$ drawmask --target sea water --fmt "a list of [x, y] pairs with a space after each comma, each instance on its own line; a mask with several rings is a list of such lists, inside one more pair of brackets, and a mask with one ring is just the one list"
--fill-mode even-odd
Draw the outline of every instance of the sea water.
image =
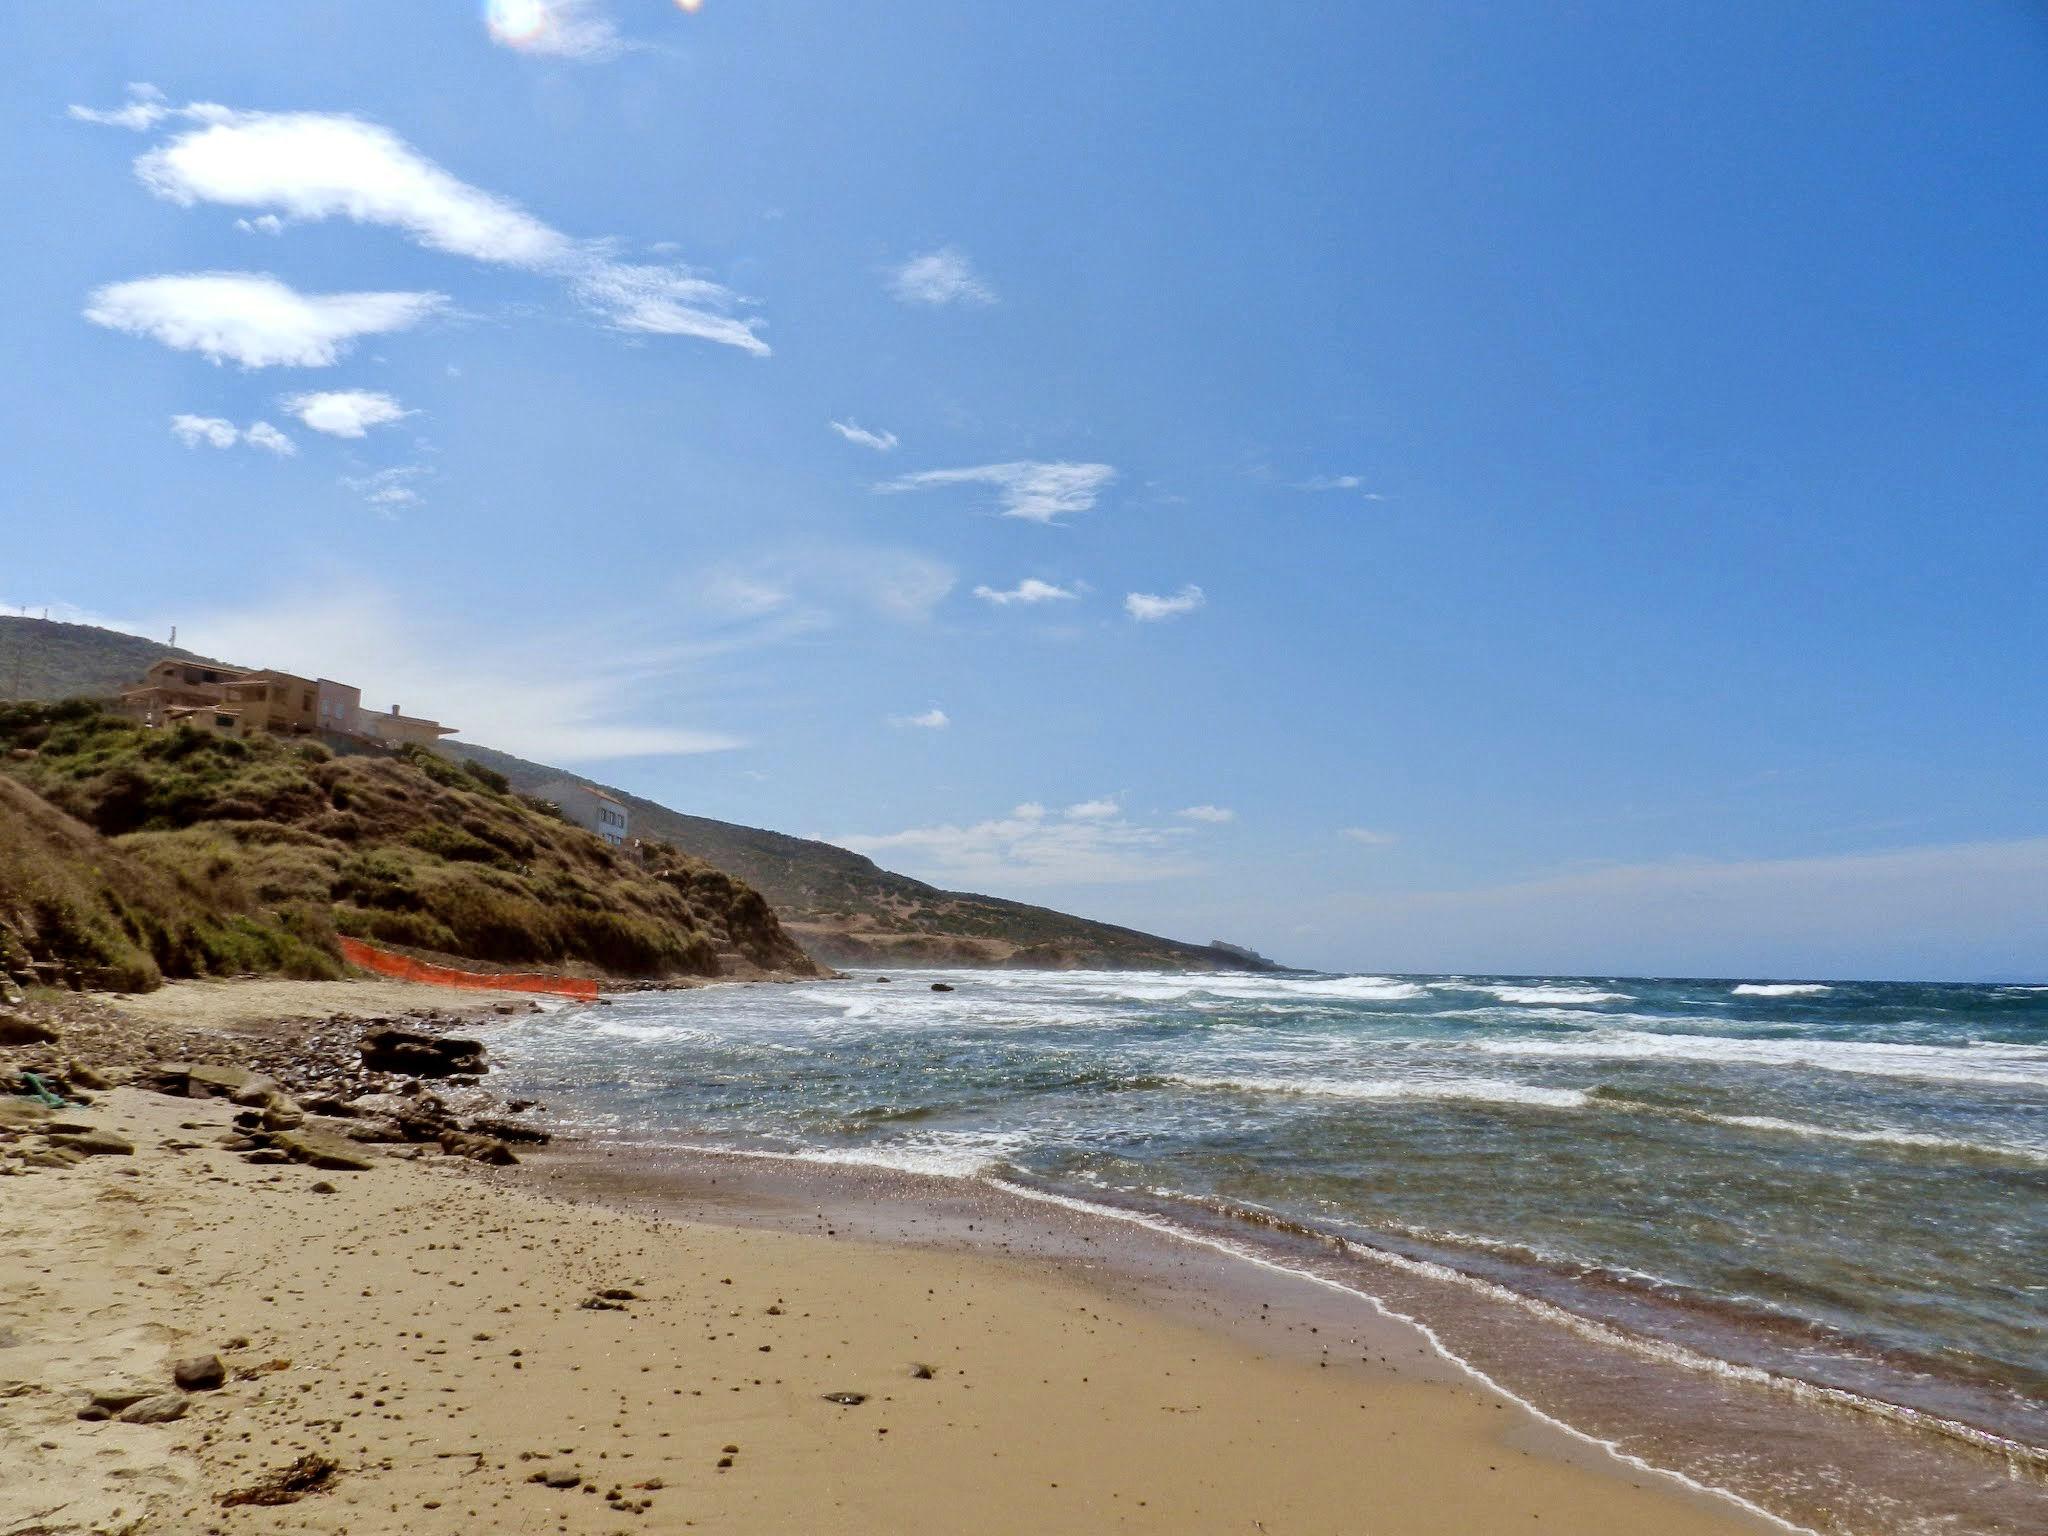
[[493, 1043], [508, 1085], [594, 1134], [1001, 1181], [1203, 1230], [1311, 1234], [1416, 1273], [1439, 1271], [1583, 1321], [1592, 1336], [1740, 1378], [1795, 1384], [2042, 1465], [2048, 1424], [2048, 987], [1491, 976], [1171, 975], [1114, 972], [894, 971], [823, 983], [637, 995], [522, 1019]]

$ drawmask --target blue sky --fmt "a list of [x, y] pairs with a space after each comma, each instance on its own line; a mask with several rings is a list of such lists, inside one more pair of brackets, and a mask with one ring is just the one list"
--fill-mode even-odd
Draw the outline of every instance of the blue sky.
[[564, 3], [104, 6], [77, 2], [4, 17], [7, 206], [32, 215], [0, 253], [10, 359], [0, 383], [10, 487], [0, 601], [131, 625], [237, 659], [341, 676], [489, 743], [576, 767], [689, 811], [838, 840], [919, 876], [1343, 968], [1930, 975], [2048, 974], [2043, 477], [2048, 458], [2048, 21], [2036, 6], [1247, 5]]

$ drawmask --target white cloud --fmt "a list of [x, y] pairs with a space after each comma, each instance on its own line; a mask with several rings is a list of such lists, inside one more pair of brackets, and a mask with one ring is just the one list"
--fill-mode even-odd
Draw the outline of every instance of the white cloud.
[[890, 271], [889, 289], [900, 302], [930, 306], [963, 305], [984, 306], [997, 302], [995, 293], [975, 269], [967, 254], [955, 247], [948, 246], [914, 257]]
[[1134, 592], [1127, 594], [1124, 605], [1131, 618], [1141, 622], [1157, 622], [1189, 614], [1204, 606], [1206, 599], [1201, 587], [1190, 584], [1185, 586], [1176, 594], [1169, 596]]
[[285, 398], [282, 405], [311, 429], [340, 438], [363, 438], [368, 428], [397, 421], [410, 414], [392, 395], [380, 392], [352, 389], [296, 394]]
[[318, 367], [335, 364], [359, 336], [403, 331], [440, 307], [445, 300], [431, 292], [373, 292], [302, 294], [269, 274], [210, 272], [156, 276], [106, 285], [90, 294], [84, 317], [98, 325], [155, 340], [170, 348], [197, 352], [214, 362], [233, 361], [247, 368], [274, 366]]
[[232, 448], [240, 439], [240, 433], [233, 423], [225, 419], [181, 413], [171, 416], [171, 430], [186, 447], [197, 447], [202, 441], [218, 449]]
[[265, 210], [307, 223], [335, 217], [398, 229], [428, 248], [483, 261], [539, 268], [568, 258], [574, 243], [507, 200], [466, 184], [422, 156], [390, 129], [349, 115], [312, 112], [247, 112], [222, 110], [136, 160], [136, 175], [153, 194], [188, 208], [201, 203]]
[[1078, 599], [1078, 592], [1033, 578], [1024, 578], [1016, 587], [1009, 589], [994, 589], [985, 585], [979, 585], [973, 589], [973, 596], [1001, 607], [1016, 604], [1033, 605], [1048, 602]]
[[[693, 336], [765, 356], [769, 349], [756, 333], [759, 321], [732, 313], [745, 302], [727, 289], [679, 264], [624, 263], [614, 259], [612, 241], [574, 238], [530, 214], [513, 201], [465, 183], [381, 125], [343, 113], [245, 111], [209, 104], [160, 109], [145, 127], [170, 117], [189, 125], [136, 161], [136, 174], [152, 193], [186, 207], [202, 204], [263, 211], [239, 222], [250, 230], [276, 233], [286, 221], [310, 222], [339, 217], [396, 230], [426, 249], [553, 276], [612, 327], [633, 333]], [[537, 8], [551, 15], [563, 10], [559, 3]]]
[[856, 423], [833, 420], [829, 424], [830, 428], [848, 442], [883, 452], [893, 451], [900, 441], [893, 432], [886, 431], [876, 432], [861, 428]]
[[284, 433], [266, 421], [259, 420], [246, 429], [244, 436], [246, 442], [280, 457], [288, 457], [297, 454], [296, 444]]
[[265, 214], [252, 219], [237, 218], [234, 227], [246, 233], [258, 233], [274, 237], [280, 235], [285, 227], [283, 221], [275, 215]]
[[951, 724], [950, 718], [940, 707], [934, 706], [920, 714], [912, 715], [894, 715], [889, 717], [889, 723], [896, 726], [936, 730], [946, 730]]
[[1200, 804], [1184, 808], [1174, 813], [1179, 817], [1193, 821], [1210, 824], [1223, 824], [1232, 822], [1237, 818], [1234, 810], [1209, 804]]
[[1121, 814], [1120, 804], [1115, 798], [1105, 797], [1073, 804], [1067, 807], [1064, 813], [1069, 819], [1095, 821], [1113, 819]]
[[127, 87], [128, 99], [119, 109], [99, 110], [73, 104], [68, 109], [69, 115], [76, 120], [144, 132], [160, 123], [170, 112], [159, 89], [147, 83], [132, 83]]
[[625, 47], [613, 23], [588, 0], [489, 0], [486, 9], [487, 31], [494, 42], [520, 52], [595, 62], [616, 56]]
[[1390, 846], [1398, 842], [1398, 837], [1393, 834], [1378, 830], [1355, 826], [1341, 829], [1338, 835], [1343, 839], [1358, 845], [1376, 847]]
[[1061, 515], [1091, 510], [1102, 492], [1116, 477], [1116, 469], [1103, 463], [1017, 461], [963, 468], [917, 472], [877, 485], [877, 492], [913, 491], [960, 484], [982, 484], [995, 487], [1001, 515], [1043, 523], [1055, 522]]
[[227, 419], [181, 413], [171, 416], [171, 431], [187, 447], [198, 447], [202, 442], [218, 449], [232, 448], [240, 441], [280, 456], [291, 456], [297, 452], [296, 445], [284, 434], [267, 422], [257, 421], [244, 432]]
[[834, 842], [946, 885], [981, 889], [1138, 882], [1182, 878], [1199, 873], [1201, 867], [1179, 849], [1187, 830], [1130, 823], [1111, 806], [1108, 816], [1053, 815], [1039, 802], [1026, 802], [1004, 816], [966, 825], [948, 823], [885, 834], [835, 837]]

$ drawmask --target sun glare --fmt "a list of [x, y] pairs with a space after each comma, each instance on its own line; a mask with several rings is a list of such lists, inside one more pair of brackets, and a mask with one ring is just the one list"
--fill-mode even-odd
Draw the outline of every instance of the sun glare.
[[544, 0], [486, 0], [487, 25], [493, 37], [514, 45], [537, 38], [548, 26], [548, 13]]

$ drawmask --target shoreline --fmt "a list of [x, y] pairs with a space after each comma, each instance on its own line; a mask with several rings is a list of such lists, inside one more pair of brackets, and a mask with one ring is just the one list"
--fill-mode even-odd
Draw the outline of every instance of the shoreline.
[[[1101, 1234], [1037, 1208], [1005, 1223], [1074, 1248], [1065, 1260], [800, 1230], [804, 1211], [785, 1202], [782, 1230], [751, 1194], [713, 1214], [649, 1219], [560, 1186], [552, 1153], [492, 1171], [421, 1147], [364, 1152], [360, 1173], [247, 1159], [231, 1103], [117, 1086], [74, 1117], [130, 1148], [0, 1183], [0, 1530], [467, 1532], [473, 1530], [1189, 1531], [1522, 1531], [1532, 1522], [1613, 1536], [1649, 1528], [1690, 1536], [1778, 1527], [1568, 1439], [1448, 1368], [1402, 1324], [1330, 1326], [1301, 1299], [1278, 1317], [1180, 1252], [1157, 1259], [1183, 1305], [1130, 1286], [1091, 1254]], [[164, 1423], [93, 1422], [80, 1405], [131, 1380], [177, 1405]], [[222, 1504], [309, 1456], [333, 1459], [321, 1488], [285, 1504]], [[180, 1395], [164, 1386], [173, 1359], [219, 1355], [226, 1385]], [[899, 1187], [908, 1221], [934, 1212], [931, 1189]]]
[[[1438, 1310], [1440, 1286], [1426, 1306], [1390, 1292], [1381, 1275], [1334, 1271], [1301, 1235], [1277, 1228], [1267, 1249], [1144, 1213], [993, 1178], [910, 1172], [771, 1153], [672, 1147], [588, 1137], [562, 1121], [552, 1123], [563, 1140], [550, 1150], [518, 1149], [523, 1167], [485, 1169], [458, 1159], [420, 1158], [427, 1147], [380, 1157], [370, 1173], [331, 1175], [351, 1195], [386, 1184], [384, 1204], [407, 1210], [434, 1189], [468, 1188], [472, 1195], [444, 1197], [462, 1208], [466, 1241], [523, 1228], [522, 1255], [570, 1245], [581, 1254], [590, 1229], [622, 1222], [637, 1239], [636, 1257], [658, 1248], [681, 1255], [769, 1241], [797, 1245], [785, 1254], [791, 1274], [844, 1265], [854, 1290], [944, 1273], [957, 1286], [1004, 1298], [999, 1316], [1059, 1302], [1094, 1315], [1115, 1308], [1121, 1331], [1148, 1335], [1135, 1368], [1156, 1387], [1175, 1372], [1168, 1365], [1193, 1338], [1202, 1350], [1233, 1350], [1236, 1372], [1279, 1373], [1281, 1397], [1321, 1394], [1341, 1371], [1347, 1402], [1329, 1405], [1331, 1431], [1347, 1430], [1354, 1414], [1387, 1415], [1392, 1397], [1441, 1431], [1422, 1453], [1434, 1463], [1458, 1463], [1475, 1452], [1470, 1434], [1452, 1434], [1438, 1421], [1463, 1409], [1497, 1414], [1478, 1439], [1495, 1454], [1485, 1474], [1509, 1473], [1508, 1453], [1543, 1469], [1525, 1491], [1565, 1502], [1526, 1513], [1568, 1519], [1574, 1529], [1874, 1531], [1899, 1528], [1860, 1505], [1838, 1517], [1822, 1497], [1821, 1518], [1779, 1499], [1768, 1508], [1737, 1487], [1704, 1478], [1603, 1435], [1604, 1426], [1559, 1413], [1451, 1330]], [[213, 984], [208, 993], [190, 992], [129, 1013], [203, 1017], [199, 1030], [232, 1047], [278, 1041], [292, 1032], [278, 1017], [233, 1023], [241, 1014], [207, 1006], [223, 1000], [254, 1003], [250, 987], [340, 988], [377, 1017], [394, 1005], [380, 983]], [[1273, 1523], [1271, 1499], [1283, 1497], [1260, 1470], [1240, 1492], [1265, 1495], [1264, 1514], [1245, 1514], [1272, 1529], [1347, 1529], [1345, 1497], [1368, 1497], [1370, 1489], [1331, 1481], [1329, 1468], [1291, 1465], [1285, 1480], [1321, 1490], [1306, 1524]], [[529, 1011], [527, 999], [459, 998], [421, 987], [397, 995], [396, 1001], [431, 1004], [433, 1012], [481, 1032]], [[166, 1100], [127, 1089], [114, 1096], [124, 1123], [139, 1124], [173, 1148], [179, 1138], [165, 1134], [165, 1115], [226, 1119], [216, 1101]], [[235, 1197], [259, 1196], [268, 1185], [310, 1185], [316, 1176], [304, 1168], [244, 1170], [235, 1158], [211, 1159], [205, 1183]], [[1270, 1460], [1283, 1450], [1265, 1439], [1269, 1417], [1205, 1402], [1206, 1425], [1226, 1425], [1223, 1444], [1208, 1455], [1236, 1454], [1248, 1441]], [[19, 1361], [0, 1330], [0, 1462], [26, 1446], [7, 1385], [10, 1366]], [[422, 1274], [440, 1243], [413, 1241], [390, 1248], [364, 1297], [392, 1282], [392, 1262]], [[1426, 1499], [1382, 1531], [1495, 1529], [1478, 1513], [1444, 1524]], [[958, 1526], [906, 1522], [893, 1502], [901, 1490], [874, 1507], [874, 1519], [814, 1528], [854, 1530], [953, 1529]], [[379, 1524], [383, 1513], [350, 1500], [348, 1530], [415, 1530], [427, 1503], [422, 1498], [403, 1523]], [[1523, 1312], [1504, 1325], [1509, 1352], [1530, 1353], [1540, 1325]], [[589, 1301], [556, 1283], [539, 1288], [557, 1321]], [[106, 1158], [60, 1175], [64, 1181], [95, 1175], [98, 1201], [119, 1198], [104, 1177]], [[303, 1328], [332, 1349], [341, 1320], [321, 1315], [302, 1318]], [[1698, 1395], [1675, 1404], [1631, 1403], [1631, 1411], [1678, 1411], [1683, 1424], [1706, 1400]], [[66, 1527], [13, 1524], [5, 1477], [0, 1475], [0, 1533]], [[297, 993], [316, 1008], [299, 1018], [331, 1019], [335, 996]], [[1242, 1524], [1210, 1523], [1213, 1508], [1168, 1529], [1238, 1529]], [[1723, 1406], [1759, 1396], [1753, 1387], [1730, 1383], [1719, 1385]], [[1063, 1441], [1041, 1447], [1050, 1458], [1085, 1457], [1087, 1445]], [[331, 1278], [338, 1294], [365, 1274], [339, 1262]], [[836, 1461], [820, 1472], [831, 1480], [860, 1479], [861, 1468]], [[2023, 1513], [2018, 1520], [1947, 1527], [1993, 1531], [2028, 1529]], [[1052, 1413], [1072, 1413], [1097, 1395], [1083, 1392], [1078, 1400], [1056, 1394]], [[903, 1324], [902, 1315], [862, 1315], [858, 1326], [883, 1329]], [[203, 1445], [188, 1447], [202, 1482], [212, 1469]], [[1112, 1528], [1149, 1528], [1125, 1505]], [[0, 1213], [9, 1240], [21, 1238], [20, 1213]], [[354, 1473], [381, 1484], [389, 1460], [379, 1469], [365, 1461]], [[1010, 1362], [1029, 1371], [1046, 1338]], [[133, 1530], [186, 1530], [168, 1516]], [[232, 1213], [215, 1209], [201, 1223], [209, 1228], [233, 1221]], [[254, 1527], [261, 1529], [340, 1529], [317, 1522]], [[646, 1524], [603, 1529], [672, 1529], [676, 1524], [652, 1517]], [[1926, 1467], [1936, 1477], [1958, 1465], [1937, 1455]], [[0, 1302], [17, 1294], [0, 1263]], [[973, 1522], [987, 1529], [1011, 1529], [977, 1511]], [[322, 1495], [290, 1507], [311, 1514], [324, 1504]], [[1383, 1419], [1389, 1437], [1401, 1437], [1405, 1419]], [[1180, 1341], [1169, 1346], [1148, 1331], [1156, 1325]], [[189, 1141], [175, 1156], [190, 1160], [200, 1148]], [[1967, 1450], [1976, 1473], [1990, 1458]], [[1872, 1434], [1874, 1425], [1847, 1430], [1851, 1438]], [[1048, 1482], [1079, 1486], [1073, 1472]], [[672, 1301], [704, 1305], [702, 1292]], [[707, 1317], [715, 1316], [721, 1299], [713, 1290]], [[1523, 1488], [1510, 1474], [1493, 1486]], [[782, 1409], [801, 1417], [800, 1403], [785, 1401]], [[0, 1190], [19, 1192], [25, 1181], [7, 1181]], [[1057, 1528], [1068, 1517], [1040, 1511]], [[1317, 1428], [1295, 1413], [1298, 1431]], [[332, 1193], [310, 1203], [334, 1208]], [[1155, 1497], [1142, 1506], [1149, 1512], [1165, 1506]], [[141, 1171], [112, 1169], [114, 1181]], [[26, 1252], [12, 1242], [1, 1258]], [[666, 1328], [678, 1346], [686, 1333]], [[316, 1255], [325, 1236], [313, 1235]]]
[[[1885, 1531], [1924, 1517], [1947, 1521], [1943, 1529], [2025, 1532], [2048, 1501], [2038, 1462], [1885, 1403], [1860, 1399], [1710, 1359], [1682, 1363], [1659, 1348], [1497, 1283], [1278, 1222], [1249, 1240], [1243, 1228], [1195, 1225], [1162, 1213], [1002, 1177], [917, 1171], [766, 1150], [608, 1139], [566, 1129], [517, 1176], [538, 1177], [560, 1196], [663, 1219], [798, 1232], [822, 1228], [903, 1249], [988, 1254], [1083, 1277], [1085, 1283], [1267, 1349], [1288, 1348], [1291, 1329], [1370, 1335], [1430, 1381], [1478, 1386], [1588, 1456], [1663, 1482], [1780, 1531]], [[1732, 1469], [1725, 1453], [1741, 1440], [1758, 1446], [1775, 1437], [1778, 1455], [1760, 1456], [1744, 1477], [1696, 1475], [1687, 1454]], [[1931, 1514], [1901, 1494], [1948, 1490], [1962, 1503]], [[1580, 1379], [1562, 1387], [1542, 1369], [1573, 1355]], [[1260, 1309], [1283, 1307], [1296, 1321], [1277, 1333]]]

